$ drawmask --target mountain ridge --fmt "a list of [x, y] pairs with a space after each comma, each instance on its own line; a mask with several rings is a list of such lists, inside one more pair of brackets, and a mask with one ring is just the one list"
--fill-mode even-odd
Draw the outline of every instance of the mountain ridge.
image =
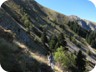
[[[39, 4], [35, 0], [32, 0], [34, 2], [34, 5], [36, 2], [38, 8], [41, 11], [41, 13], [39, 12], [41, 14], [46, 16], [47, 15], [50, 20], [55, 20], [56, 19], [57, 23], [59, 21], [60, 23], [64, 23], [62, 22], [64, 20], [64, 17], [65, 17], [70, 20], [74, 19], [75, 21], [79, 21], [81, 27], [85, 28], [85, 29], [87, 29], [87, 30], [96, 30], [96, 23], [88, 20], [90, 20], [82, 19], [81, 18], [74, 15], [70, 15], [70, 16], [64, 15], [64, 14], [60, 13], [48, 8], [42, 6], [42, 5]], [[82, 22], [84, 22], [83, 24]], [[18, 1], [17, 1], [18, 4]], [[25, 2], [25, 1], [22, 1]], [[44, 13], [44, 12], [46, 12]], [[15, 0], [14, 0], [15, 1]], [[29, 6], [30, 7], [30, 6]], [[29, 11], [30, 11], [30, 10]], [[56, 19], [57, 18], [57, 19]], [[62, 19], [63, 19], [63, 20]], [[80, 23], [81, 22], [81, 23]], [[84, 25], [84, 26], [83, 26]], [[86, 25], [86, 26], [85, 26]]]

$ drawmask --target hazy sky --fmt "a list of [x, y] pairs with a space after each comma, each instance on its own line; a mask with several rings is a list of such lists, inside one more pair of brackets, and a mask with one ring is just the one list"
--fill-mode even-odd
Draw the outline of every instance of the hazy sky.
[[36, 1], [44, 6], [59, 12], [64, 14], [67, 15], [76, 15], [80, 17], [81, 18], [89, 20], [96, 22], [96, 9], [95, 5], [88, 0], [36, 0]]

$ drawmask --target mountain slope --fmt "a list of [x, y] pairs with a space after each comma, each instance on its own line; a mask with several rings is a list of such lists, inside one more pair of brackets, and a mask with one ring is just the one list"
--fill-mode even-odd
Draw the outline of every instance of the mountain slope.
[[[91, 65], [87, 65], [91, 68], [86, 68], [90, 70], [94, 65], [96, 59], [96, 55], [95, 48], [94, 49], [90, 47], [88, 43], [86, 41], [86, 36], [87, 38], [88, 34], [91, 34], [91, 31], [95, 31], [96, 29], [96, 24], [90, 21], [82, 19], [78, 17], [73, 15], [71, 16], [67, 16], [52, 10], [45, 7], [36, 2], [37, 1], [31, 0], [9, 0], [5, 2], [0, 9], [0, 27], [1, 25], [4, 29], [12, 31], [12, 32], [15, 36], [12, 41], [15, 45], [20, 45], [18, 46], [24, 47], [24, 43], [26, 47], [27, 45], [28, 50], [33, 53], [33, 51], [35, 55], [36, 53], [40, 54], [36, 57], [39, 57], [39, 55], [47, 56], [47, 55], [51, 48], [50, 46], [50, 42], [52, 39], [52, 37], [55, 37], [55, 40], [59, 41], [59, 34], [63, 34], [65, 38], [65, 42], [63, 44], [66, 42], [67, 42], [67, 46], [66, 47], [68, 48], [68, 52], [74, 54], [75, 51], [77, 54], [80, 49], [86, 57], [86, 58], [90, 63], [91, 61]], [[47, 40], [45, 43], [43, 43], [42, 38], [45, 32]], [[27, 57], [30, 55], [27, 55], [25, 60], [27, 61], [31, 60]], [[58, 44], [59, 43], [58, 41], [56, 45], [59, 47]], [[36, 62], [37, 61], [40, 59], [36, 58]], [[46, 62], [47, 66], [49, 65]], [[24, 63], [20, 64], [23, 65], [23, 64]], [[29, 70], [30, 68], [30, 66], [29, 66]], [[94, 39], [95, 40], [96, 38], [94, 38]], [[56, 47], [55, 45], [54, 48]], [[29, 65], [31, 64], [29, 64], [30, 62], [28, 64]], [[95, 36], [95, 34], [93, 35]], [[32, 56], [31, 58], [33, 58]], [[25, 65], [24, 67], [26, 67]], [[33, 65], [34, 67], [34, 64]]]

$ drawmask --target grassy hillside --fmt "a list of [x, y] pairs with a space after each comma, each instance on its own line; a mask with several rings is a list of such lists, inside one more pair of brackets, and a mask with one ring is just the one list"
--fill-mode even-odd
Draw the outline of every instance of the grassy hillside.
[[[23, 48], [22, 48], [18, 45], [17, 45], [13, 42], [15, 38], [14, 34], [9, 30], [6, 30], [1, 27], [0, 28], [0, 63], [2, 67], [4, 70], [14, 72], [15, 71], [16, 72], [20, 71], [18, 72], [23, 72], [27, 71], [28, 72], [28, 71], [35, 72], [39, 72], [41, 70], [43, 72], [45, 70], [49, 71], [47, 72], [52, 72], [52, 71], [49, 66], [43, 63], [39, 62], [35, 59], [32, 57], [30, 53], [26, 52], [26, 49], [25, 52]], [[48, 69], [50, 70], [47, 70]]]
[[[4, 45], [8, 45], [9, 46], [4, 48], [10, 48], [12, 47], [12, 51], [10, 51], [14, 54], [13, 56], [14, 58], [17, 62], [15, 63], [20, 64], [20, 70], [24, 69], [23, 70], [23, 72], [27, 70], [31, 71], [35, 72], [39, 72], [38, 71], [34, 71], [33, 69], [38, 70], [37, 68], [41, 66], [40, 65], [42, 66], [42, 63], [35, 59], [34, 60], [32, 56], [30, 60], [30, 58], [30, 56], [25, 52], [18, 57], [15, 57], [14, 55], [18, 55], [19, 53], [17, 52], [22, 50], [20, 50], [21, 48], [19, 47], [14, 45], [18, 44], [22, 44], [26, 45], [28, 50], [34, 53], [39, 53], [37, 54], [42, 55], [46, 58], [49, 51], [50, 51], [54, 54], [57, 67], [58, 66], [60, 66], [61, 69], [65, 71], [69, 71], [73, 72], [78, 70], [77, 69], [80, 67], [76, 67], [76, 60], [78, 57], [79, 52], [81, 51], [81, 57], [85, 59], [84, 60], [86, 63], [85, 70], [87, 71], [93, 68], [96, 58], [96, 32], [91, 30], [92, 29], [87, 30], [87, 28], [83, 28], [78, 22], [78, 18], [74, 16], [73, 17], [64, 15], [52, 10], [45, 7], [33, 0], [9, 0], [5, 2], [0, 9], [0, 26], [1, 26], [7, 31], [9, 31], [13, 33], [11, 34], [5, 34], [4, 29], [3, 32], [0, 32], [1, 45], [0, 50]], [[51, 68], [48, 65], [44, 64], [47, 67], [45, 67], [47, 70]], [[24, 61], [28, 63], [28, 69], [26, 66], [24, 62]], [[16, 49], [16, 54], [15, 53], [13, 49]], [[19, 58], [21, 63], [17, 63], [19, 62], [18, 60]], [[61, 58], [60, 60], [58, 57], [59, 55]], [[58, 65], [58, 60], [60, 63], [60, 65]], [[30, 67], [34, 67], [32, 70], [30, 68]], [[81, 22], [85, 21], [80, 19]], [[31, 61], [32, 64], [30, 66], [30, 61]], [[10, 56], [7, 58], [11, 59]], [[34, 64], [35, 61], [37, 65]], [[71, 60], [73, 61], [71, 63], [70, 59]], [[1, 29], [0, 31], [2, 31], [2, 27]], [[1, 52], [2, 54], [0, 55], [3, 55], [3, 53]], [[86, 23], [86, 22], [87, 21], [83, 22]], [[9, 67], [9, 68], [13, 69], [10, 67]], [[70, 64], [72, 65], [67, 65]], [[8, 53], [10, 53], [9, 51]], [[84, 58], [83, 56], [84, 54]], [[68, 60], [69, 58], [70, 60]], [[4, 63], [3, 65], [5, 65]], [[13, 45], [13, 48], [12, 46]], [[36, 66], [36, 69], [35, 67]]]

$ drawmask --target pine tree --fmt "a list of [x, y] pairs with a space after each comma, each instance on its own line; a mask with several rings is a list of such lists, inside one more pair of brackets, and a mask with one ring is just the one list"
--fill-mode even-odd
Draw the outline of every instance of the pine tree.
[[44, 43], [48, 43], [48, 41], [45, 31], [42, 35], [41, 39], [44, 45], [46, 44]]
[[65, 38], [63, 34], [64, 33], [60, 33], [60, 35], [58, 37], [58, 46], [63, 46], [64, 48], [67, 44], [66, 40], [65, 42]]
[[84, 72], [86, 68], [85, 69], [86, 65], [86, 60], [85, 62], [86, 57], [82, 54], [82, 51], [79, 51], [76, 58], [76, 65], [79, 71], [80, 72]]
[[96, 40], [92, 40], [91, 45], [93, 48], [96, 48]]
[[52, 36], [51, 41], [50, 39], [49, 45], [51, 50], [54, 51], [57, 43], [57, 37], [56, 36]]

